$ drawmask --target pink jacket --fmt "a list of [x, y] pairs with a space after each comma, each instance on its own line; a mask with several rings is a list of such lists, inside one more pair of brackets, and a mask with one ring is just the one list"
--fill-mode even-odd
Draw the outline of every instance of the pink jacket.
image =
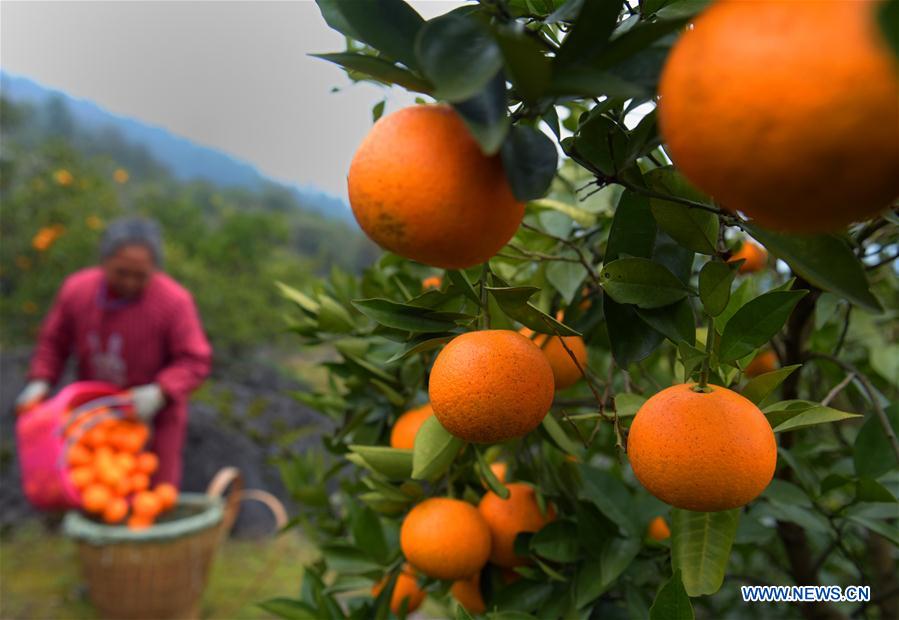
[[73, 353], [77, 358], [79, 379], [107, 381], [124, 388], [151, 383], [158, 383], [168, 399], [168, 406], [155, 417], [153, 446], [160, 458], [160, 469], [156, 479], [176, 483], [180, 482], [181, 454], [187, 422], [187, 397], [209, 375], [212, 353], [190, 293], [166, 274], [158, 272], [152, 276], [140, 298], [131, 302], [112, 299], [107, 294], [102, 270], [98, 266], [77, 272], [66, 279], [42, 327], [28, 377], [57, 383], [67, 359]]

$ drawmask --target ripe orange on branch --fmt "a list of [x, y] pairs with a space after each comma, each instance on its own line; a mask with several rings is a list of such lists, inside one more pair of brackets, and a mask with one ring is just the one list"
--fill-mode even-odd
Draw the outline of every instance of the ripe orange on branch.
[[506, 330], [483, 330], [463, 334], [450, 341], [438, 355], [432, 367], [429, 383], [430, 402], [436, 416], [447, 431], [464, 440], [482, 443], [498, 442], [525, 435], [539, 425], [551, 407], [554, 391], [553, 371], [546, 357], [534, 343], [517, 332]]
[[735, 262], [742, 259], [745, 261], [738, 268], [739, 273], [753, 273], [758, 272], [766, 267], [768, 256], [767, 251], [762, 247], [749, 241], [744, 241], [737, 251], [733, 253], [728, 262]]
[[695, 392], [693, 384], [680, 384], [665, 389], [648, 399], [638, 411], [630, 428], [627, 443], [627, 453], [636, 477], [647, 490], [662, 501], [679, 508], [703, 512], [722, 511], [742, 506], [754, 499], [767, 487], [775, 471], [777, 456], [777, 444], [769, 422], [755, 404], [734, 391], [718, 386], [708, 385], [709, 392]]
[[511, 567], [526, 564], [526, 559], [516, 555], [514, 549], [514, 542], [517, 535], [523, 532], [537, 532], [556, 518], [556, 511], [550, 504], [544, 514], [537, 503], [534, 488], [527, 483], [511, 483], [506, 486], [510, 493], [510, 497], [504, 500], [491, 491], [485, 494], [479, 503], [478, 510], [489, 526], [492, 540], [490, 561], [498, 566]]
[[514, 198], [499, 155], [485, 156], [459, 116], [451, 107], [440, 105], [418, 105], [402, 109], [379, 119], [356, 151], [348, 174], [348, 194], [353, 213], [364, 232], [380, 246], [403, 257], [441, 268], [454, 269], [465, 268], [485, 262], [510, 240], [523, 218], [524, 206]]
[[877, 1], [847, 0], [789, 2], [782, 0], [719, 0], [696, 19], [672, 50], [660, 79], [659, 125], [672, 160], [685, 176], [728, 210], [741, 211], [764, 226], [782, 231], [811, 232], [834, 231], [884, 210], [899, 193], [899, 64], [891, 53], [877, 24]]
[[586, 369], [587, 361], [587, 350], [583, 338], [579, 336], [550, 336], [546, 334], [537, 334], [535, 337], [532, 329], [524, 328], [519, 332], [530, 340], [541, 349], [549, 362], [553, 372], [555, 390], [561, 390], [573, 385], [583, 377], [577, 365], [572, 359], [565, 347], [571, 350], [581, 368]]
[[434, 414], [430, 404], [426, 404], [422, 406], [408, 411], [399, 417], [391, 430], [390, 441], [390, 447], [400, 449], [412, 449], [418, 432], [425, 420]]
[[[410, 566], [406, 563], [397, 578], [395, 583], [390, 602], [390, 608], [393, 613], [399, 615], [403, 602], [406, 601], [406, 612], [410, 613], [418, 609], [426, 597], [426, 593], [419, 587], [417, 578], [414, 572]], [[372, 596], [377, 597], [386, 585], [386, 577], [372, 587]]]
[[403, 521], [400, 533], [400, 542], [403, 553], [410, 564], [421, 573], [437, 579], [455, 580], [468, 578], [481, 570], [490, 555], [491, 535], [488, 526], [476, 508], [464, 501], [447, 498], [430, 498], [413, 507]]

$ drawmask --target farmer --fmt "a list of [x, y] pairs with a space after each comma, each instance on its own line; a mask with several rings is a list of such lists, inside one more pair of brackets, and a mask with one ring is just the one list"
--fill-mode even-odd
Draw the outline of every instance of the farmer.
[[210, 371], [211, 348], [206, 338], [191, 294], [162, 271], [162, 243], [160, 230], [155, 222], [138, 218], [126, 218], [111, 222], [102, 239], [100, 248], [101, 264], [74, 273], [65, 280], [42, 326], [28, 376], [29, 381], [15, 403], [19, 412], [41, 401], [60, 377], [68, 357], [75, 354], [79, 379], [103, 381], [128, 389], [124, 392], [132, 398], [136, 415], [154, 429], [150, 448], [160, 458], [155, 482], [169, 482], [179, 487], [182, 471], [182, 450], [186, 432], [188, 395], [202, 383]]

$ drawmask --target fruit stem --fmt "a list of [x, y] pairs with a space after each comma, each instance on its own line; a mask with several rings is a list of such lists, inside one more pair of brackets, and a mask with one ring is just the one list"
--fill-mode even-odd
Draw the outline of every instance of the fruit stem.
[[479, 329], [490, 329], [490, 318], [487, 285], [488, 274], [490, 273], [489, 262], [485, 262], [483, 265], [480, 281], [480, 304], [479, 325]]
[[706, 338], [705, 355], [703, 359], [700, 375], [699, 382], [695, 390], [699, 392], [709, 392], [708, 383], [710, 368], [710, 361], [715, 334], [714, 320], [714, 316], [708, 316], [709, 320]]

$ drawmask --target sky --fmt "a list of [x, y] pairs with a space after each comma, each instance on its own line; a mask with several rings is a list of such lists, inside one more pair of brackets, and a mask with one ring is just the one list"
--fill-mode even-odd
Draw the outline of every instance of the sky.
[[[386, 113], [413, 102], [414, 96], [398, 88], [386, 89], [370, 84], [352, 84], [340, 68], [307, 54], [344, 50], [344, 37], [328, 28], [313, 1], [148, 1], [71, 1], [4, 0], [0, 5], [0, 65], [3, 69], [79, 98], [91, 100], [112, 113], [141, 120], [246, 161], [273, 179], [304, 185], [314, 185], [330, 193], [346, 198], [346, 172], [356, 147], [371, 125], [371, 106], [387, 97]], [[427, 19], [444, 13], [462, 3], [443, 0], [414, 0], [410, 3]]]

